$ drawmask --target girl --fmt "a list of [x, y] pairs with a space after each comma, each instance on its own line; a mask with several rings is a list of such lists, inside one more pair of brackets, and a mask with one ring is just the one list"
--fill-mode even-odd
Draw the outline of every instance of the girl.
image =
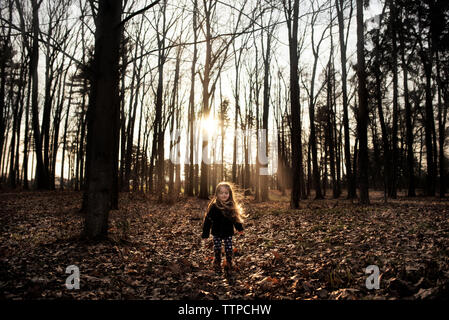
[[214, 243], [214, 255], [215, 253], [214, 267], [217, 272], [221, 271], [221, 242], [224, 241], [226, 260], [225, 270], [228, 272], [232, 269], [232, 237], [234, 234], [234, 227], [239, 231], [239, 235], [243, 233], [243, 218], [246, 217], [240, 205], [235, 201], [233, 189], [230, 183], [225, 182], [221, 182], [217, 185], [214, 197], [209, 202], [204, 220], [202, 238], [205, 239], [209, 237], [211, 227]]

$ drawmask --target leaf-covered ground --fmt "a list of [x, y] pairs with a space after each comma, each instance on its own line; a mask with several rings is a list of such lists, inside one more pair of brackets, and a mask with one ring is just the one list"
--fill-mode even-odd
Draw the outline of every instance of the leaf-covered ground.
[[[300, 210], [290, 210], [287, 197], [271, 193], [272, 202], [256, 203], [250, 197], [245, 200], [244, 207], [249, 216], [246, 222], [244, 235], [234, 237], [236, 270], [230, 275], [214, 273], [212, 266], [213, 253], [211, 248], [203, 246], [200, 239], [202, 219], [207, 202], [196, 198], [181, 198], [175, 205], [161, 204], [137, 194], [121, 194], [119, 210], [110, 212], [110, 239], [100, 242], [85, 242], [78, 239], [84, 220], [79, 211], [82, 194], [78, 192], [4, 192], [0, 193], [0, 299], [256, 299], [431, 299], [449, 297], [449, 201], [432, 198], [402, 198], [384, 203], [380, 194], [371, 193], [372, 204], [365, 207], [344, 199], [315, 201], [302, 201]], [[66, 268], [70, 265], [77, 265], [80, 271], [80, 290], [69, 290], [65, 288]], [[367, 290], [365, 268], [376, 264], [380, 271], [380, 289]]]

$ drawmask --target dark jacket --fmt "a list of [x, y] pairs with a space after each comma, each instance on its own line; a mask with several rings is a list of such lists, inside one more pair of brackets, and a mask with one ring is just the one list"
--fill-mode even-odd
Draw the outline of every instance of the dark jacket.
[[203, 227], [202, 238], [209, 238], [210, 229], [212, 228], [212, 235], [224, 238], [224, 237], [228, 237], [234, 235], [234, 226], [239, 231], [243, 231], [243, 227], [241, 223], [235, 222], [235, 223], [225, 216], [224, 213], [213, 203], [211, 206], [209, 211], [205, 217]]

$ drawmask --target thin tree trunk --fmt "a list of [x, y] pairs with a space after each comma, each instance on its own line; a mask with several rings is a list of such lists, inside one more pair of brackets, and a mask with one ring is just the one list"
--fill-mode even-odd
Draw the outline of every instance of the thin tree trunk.
[[23, 164], [22, 168], [23, 174], [23, 188], [26, 190], [30, 189], [29, 188], [28, 175], [28, 162], [29, 134], [29, 111], [30, 107], [31, 87], [31, 81], [28, 81], [27, 98], [26, 106], [25, 127], [24, 147]]
[[[263, 56], [264, 60], [264, 80], [263, 103], [262, 128], [264, 131], [264, 143], [262, 146], [266, 150], [263, 150], [266, 159], [264, 160], [268, 161], [268, 119], [269, 109], [270, 87], [269, 80], [270, 73], [269, 73], [271, 58], [270, 60], [271, 40], [271, 34], [272, 30], [267, 30], [267, 40], [265, 56]], [[261, 201], [268, 201], [268, 162], [261, 165], [264, 171], [260, 178], [261, 186]], [[262, 43], [263, 45], [263, 38]]]
[[359, 171], [360, 201], [363, 204], [369, 204], [368, 175], [369, 164], [367, 140], [368, 108], [368, 96], [366, 86], [366, 76], [364, 50], [364, 35], [363, 12], [363, 0], [357, 0], [357, 65], [358, 87], [358, 97], [359, 101], [358, 112], [358, 134], [360, 147], [359, 148]]
[[434, 183], [435, 179], [434, 156], [433, 151], [432, 134], [434, 130], [434, 124], [432, 99], [431, 84], [431, 69], [430, 62], [426, 61], [428, 62], [424, 63], [425, 77], [426, 84], [425, 85], [425, 138], [427, 167], [426, 186], [426, 196], [435, 196], [435, 185]]
[[[206, 50], [205, 55], [204, 74], [202, 84], [202, 115], [203, 119], [207, 119], [209, 117], [210, 109], [209, 102], [210, 96], [209, 89], [211, 68], [212, 50], [211, 22], [211, 8], [206, 8], [206, 2], [205, 5], [205, 9], [206, 39]], [[208, 142], [205, 135], [205, 131], [203, 131], [202, 152], [201, 166], [201, 170], [200, 191], [199, 198], [204, 199], [208, 199], [209, 192], [208, 191], [208, 182], [209, 166], [204, 159], [205, 153], [208, 154]]]
[[[351, 166], [350, 141], [349, 123], [348, 114], [348, 104], [347, 81], [347, 72], [346, 65], [347, 61], [346, 56], [346, 46], [344, 29], [343, 8], [344, 0], [336, 0], [337, 15], [338, 19], [339, 31], [340, 48], [341, 54], [342, 84], [343, 106], [343, 121], [345, 138], [344, 150], [345, 148], [345, 160], [347, 184], [348, 194], [348, 199], [355, 198], [356, 196], [356, 188], [354, 176], [353, 177]], [[352, 13], [352, 7], [351, 10]]]
[[436, 50], [436, 63], [437, 75], [438, 91], [437, 89], [438, 97], [438, 108], [439, 140], [439, 194], [440, 198], [444, 197], [446, 192], [445, 161], [444, 150], [445, 134], [447, 111], [447, 107], [444, 106], [442, 100], [442, 85], [440, 66], [439, 52], [440, 51]]
[[64, 74], [63, 83], [59, 82], [58, 86], [58, 99], [56, 112], [55, 116], [53, 141], [52, 156], [51, 162], [52, 164], [51, 169], [52, 167], [51, 174], [51, 181], [52, 189], [55, 190], [55, 180], [56, 164], [57, 154], [59, 147], [59, 130], [61, 121], [62, 111], [64, 100], [64, 95], [66, 83], [66, 79], [68, 71], [66, 70]]
[[191, 69], [191, 82], [189, 102], [189, 123], [190, 145], [189, 152], [190, 150], [189, 165], [188, 178], [186, 182], [187, 186], [187, 196], [193, 196], [194, 176], [194, 143], [195, 145], [194, 136], [194, 126], [195, 104], [195, 72], [197, 57], [197, 36], [198, 38], [197, 29], [197, 0], [194, 0], [193, 5], [194, 8], [193, 13], [193, 28], [194, 42], [193, 55]]
[[[134, 130], [137, 107], [139, 90], [140, 86], [140, 72], [143, 63], [143, 59], [139, 59], [139, 66], [136, 60], [134, 60], [132, 77], [131, 81], [129, 105], [127, 133], [126, 151], [125, 166], [125, 173], [123, 189], [125, 191], [130, 191], [130, 183], [131, 167], [133, 155], [134, 143]], [[135, 44], [134, 56], [137, 56], [139, 46]], [[142, 29], [143, 21], [139, 25], [139, 29], [138, 34], [140, 34]]]
[[[64, 171], [65, 157], [65, 153], [67, 149], [67, 139], [68, 123], [70, 111], [70, 107], [72, 103], [73, 86], [70, 87], [70, 88], [68, 101], [66, 114], [65, 121], [63, 138], [63, 142], [62, 155], [61, 163], [60, 184], [60, 189], [63, 190], [64, 186]], [[70, 171], [69, 169], [69, 176], [70, 175]], [[70, 161], [70, 157], [69, 155], [69, 159]], [[69, 180], [70, 176], [68, 178]], [[70, 168], [70, 163], [69, 166]]]
[[327, 130], [327, 137], [329, 150], [330, 172], [331, 172], [332, 186], [333, 197], [334, 199], [338, 198], [337, 183], [336, 179], [335, 164], [335, 157], [334, 134], [334, 129], [335, 123], [332, 122], [333, 117], [332, 94], [333, 90], [331, 78], [331, 73], [333, 73], [333, 69], [331, 67], [332, 48], [331, 53], [329, 61], [327, 81], [328, 88], [327, 93], [327, 128], [324, 130]]
[[414, 161], [414, 155], [413, 144], [414, 138], [413, 133], [412, 122], [411, 107], [409, 95], [408, 84], [408, 64], [405, 58], [405, 51], [404, 36], [402, 32], [399, 33], [400, 38], [401, 52], [401, 56], [403, 75], [403, 85], [404, 95], [403, 93], [405, 109], [406, 131], [407, 157], [408, 188], [408, 197], [416, 197], [415, 188]]
[[391, 190], [390, 195], [393, 199], [397, 198], [397, 160], [398, 156], [397, 145], [398, 123], [398, 81], [397, 52], [397, 46], [396, 23], [395, 21], [396, 17], [396, 5], [393, 0], [390, 0], [390, 11], [391, 15], [390, 20], [392, 35], [392, 57], [393, 89], [393, 108], [392, 141], [392, 163], [391, 186]]

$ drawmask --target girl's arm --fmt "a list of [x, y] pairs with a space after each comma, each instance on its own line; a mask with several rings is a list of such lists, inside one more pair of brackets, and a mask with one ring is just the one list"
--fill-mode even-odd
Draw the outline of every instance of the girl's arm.
[[208, 238], [210, 233], [211, 223], [210, 215], [211, 209], [207, 214], [204, 220], [203, 227], [202, 238]]

